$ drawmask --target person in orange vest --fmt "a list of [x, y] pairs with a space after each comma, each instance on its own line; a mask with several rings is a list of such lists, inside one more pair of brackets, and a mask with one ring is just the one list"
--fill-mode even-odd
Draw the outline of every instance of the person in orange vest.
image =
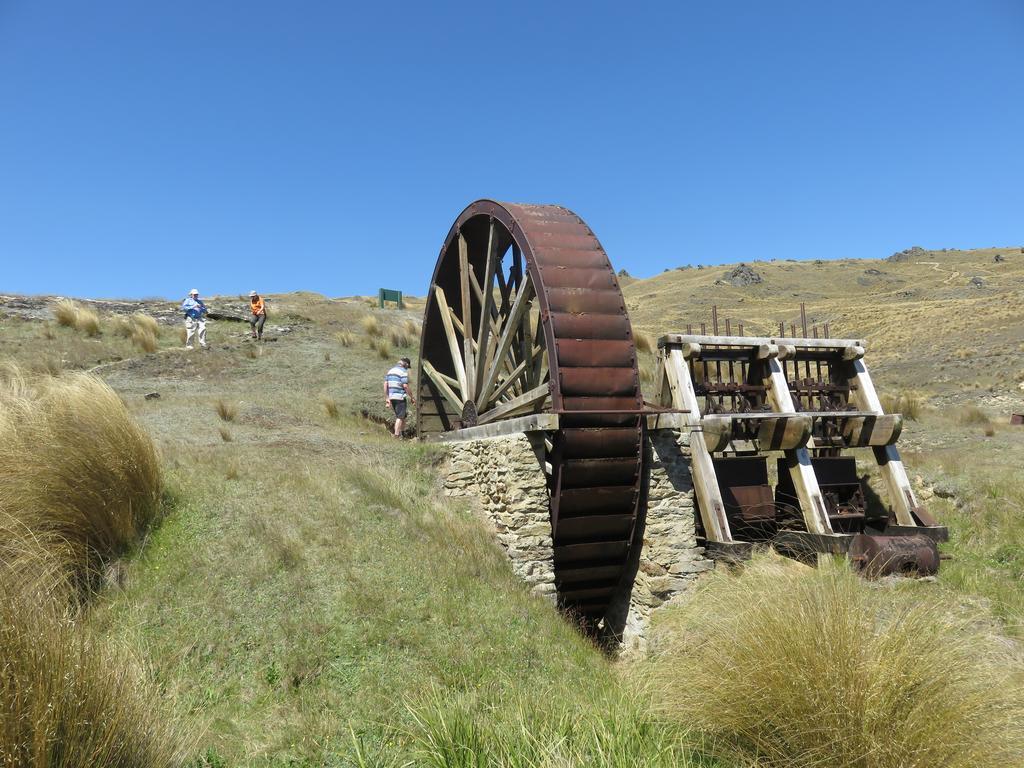
[[255, 290], [249, 292], [251, 315], [250, 322], [252, 339], [262, 340], [263, 329], [266, 319], [266, 308], [263, 300]]

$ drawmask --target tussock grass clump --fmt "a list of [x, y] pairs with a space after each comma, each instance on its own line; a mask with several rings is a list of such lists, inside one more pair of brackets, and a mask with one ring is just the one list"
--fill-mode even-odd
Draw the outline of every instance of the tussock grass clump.
[[156, 351], [158, 344], [157, 340], [159, 331], [159, 325], [155, 319], [141, 313], [136, 313], [128, 317], [118, 317], [113, 320], [111, 326], [114, 333], [119, 336], [131, 339], [136, 346], [148, 353]]
[[335, 338], [341, 346], [348, 348], [348, 347], [352, 347], [355, 342], [355, 337], [351, 332], [343, 331], [336, 334]]
[[77, 326], [77, 305], [73, 302], [69, 300], [59, 300], [54, 307], [54, 313], [56, 321], [61, 326], [75, 329]]
[[924, 407], [923, 399], [916, 393], [905, 391], [894, 395], [890, 394], [881, 395], [880, 399], [883, 409], [886, 413], [899, 413], [909, 420], [918, 421], [921, 415]]
[[340, 409], [338, 404], [334, 399], [324, 398], [322, 401], [327, 416], [333, 420], [339, 419]]
[[384, 339], [380, 339], [374, 346], [374, 348], [381, 359], [389, 359], [392, 355], [391, 347], [388, 341]]
[[656, 342], [650, 335], [640, 332], [634, 332], [634, 343], [638, 352], [647, 353], [653, 353], [656, 349]]
[[747, 567], [740, 577], [716, 573], [687, 605], [668, 614], [660, 629], [661, 647], [652, 664], [661, 711], [705, 735], [714, 752], [738, 763], [793, 768], [828, 765], [855, 768], [906, 768], [1020, 765], [1024, 759], [1024, 694], [1005, 643], [987, 634], [977, 616], [954, 613], [937, 590], [928, 594], [925, 584], [911, 590], [872, 587], [839, 565], [814, 570], [765, 560]]
[[529, 697], [522, 695], [512, 702], [499, 705], [483, 703], [469, 695], [454, 697], [435, 691], [423, 706], [409, 708], [413, 724], [410, 734], [420, 764], [442, 768], [462, 766], [477, 768], [585, 768], [591, 766], [610, 768], [633, 768], [637, 766], [683, 768], [700, 765], [688, 750], [683, 739], [685, 732], [652, 719], [643, 698], [626, 692], [608, 697], [597, 705], [582, 712], [565, 699], [563, 692], [552, 690]]
[[[0, 756], [5, 765], [58, 766], [62, 768], [128, 768], [181, 766], [195, 739], [163, 713], [137, 662], [107, 641], [93, 636], [68, 611], [67, 604], [53, 600], [49, 587], [61, 578], [59, 571], [47, 574], [48, 562], [38, 561], [33, 569], [17, 571], [0, 564], [0, 652], [4, 672], [0, 690]], [[35, 573], [32, 583], [26, 583], [25, 572]]]
[[232, 433], [227, 428], [223, 426], [219, 428], [219, 433], [221, 438], [223, 442], [232, 442], [233, 438]]
[[72, 301], [64, 299], [55, 303], [54, 314], [59, 325], [71, 328], [92, 337], [100, 336], [100, 328], [99, 317], [95, 311], [81, 306]]
[[956, 420], [958, 424], [966, 426], [986, 426], [990, 424], [990, 418], [983, 410], [974, 405], [966, 405], [957, 413]]
[[379, 337], [382, 333], [380, 325], [377, 318], [372, 315], [367, 315], [361, 319], [361, 324], [365, 333], [372, 338]]
[[157, 456], [151, 440], [136, 423], [117, 394], [99, 378], [86, 374], [66, 374], [58, 378], [28, 378], [20, 369], [10, 366], [0, 371], [0, 513], [33, 536], [43, 540], [68, 573], [83, 583], [102, 561], [124, 552], [148, 525], [157, 512], [161, 486]]
[[410, 336], [400, 329], [392, 329], [387, 336], [392, 345], [398, 348], [408, 347], [412, 343]]
[[419, 324], [412, 320], [407, 320], [404, 324], [404, 330], [407, 335], [413, 338], [417, 338], [420, 333], [420, 328]]
[[218, 399], [215, 404], [215, 410], [220, 419], [226, 422], [233, 422], [237, 416], [237, 406], [222, 399]]

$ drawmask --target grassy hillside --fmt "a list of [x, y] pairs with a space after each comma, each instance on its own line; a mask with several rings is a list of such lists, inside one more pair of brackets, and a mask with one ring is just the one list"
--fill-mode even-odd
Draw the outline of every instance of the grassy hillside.
[[[106, 584], [86, 617], [89, 632], [131, 650], [182, 723], [198, 723], [192, 765], [429, 766], [751, 765], [750, 756], [699, 757], [709, 751], [689, 719], [651, 701], [647, 669], [610, 660], [515, 580], [487, 525], [464, 501], [450, 502], [439, 493], [436, 449], [390, 438], [382, 426], [357, 414], [384, 418], [380, 379], [397, 354], [416, 355], [419, 303], [404, 312], [371, 310], [372, 301], [292, 294], [270, 298], [271, 316], [263, 345], [249, 341], [247, 324], [211, 321], [208, 352], [181, 350], [173, 312], [157, 302], [99, 306], [99, 334], [57, 325], [48, 314], [52, 301], [25, 308], [19, 298], [0, 319], [0, 358], [14, 358], [41, 371], [96, 369], [155, 440], [166, 490], [161, 525], [150, 532], [131, 557], [106, 568]], [[1024, 461], [1023, 432], [966, 418], [959, 404], [954, 411], [926, 407], [906, 431], [911, 470], [939, 517], [953, 526], [952, 555], [937, 583], [923, 585], [940, 605], [969, 606], [987, 620], [1019, 670], [1019, 645], [1024, 557], [1020, 512], [1024, 494], [1011, 471]], [[691, 289], [707, 309], [715, 296], [700, 294], [698, 282], [727, 270], [717, 268], [667, 274], [627, 286], [633, 319], [651, 333], [667, 330]], [[117, 316], [138, 310], [169, 317], [157, 332], [158, 350], [149, 353], [118, 332]], [[767, 324], [772, 308], [763, 286], [733, 290], [738, 307], [760, 307]], [[767, 280], [790, 274], [847, 266], [755, 265]], [[237, 312], [242, 304], [233, 297], [211, 300], [211, 307]], [[974, 465], [958, 460], [966, 450], [982, 458]], [[755, 329], [757, 315], [734, 315]], [[839, 318], [832, 318], [835, 333], [846, 333]], [[669, 320], [656, 321], [659, 302]]]
[[[748, 263], [763, 281], [741, 287], [727, 282], [736, 264], [669, 270], [652, 278], [629, 281], [623, 290], [634, 325], [650, 334], [685, 331], [687, 323], [711, 325], [711, 306], [717, 304], [723, 334], [725, 317], [744, 324], [745, 334], [777, 335], [780, 322], [800, 324], [799, 303], [806, 303], [809, 324], [829, 322], [832, 336], [866, 338], [869, 342], [867, 362], [880, 382], [890, 387], [922, 389], [942, 395], [989, 387], [1015, 391], [1024, 378], [1024, 311], [1024, 253], [1020, 247], [963, 251], [923, 251], [904, 254], [902, 260], [758, 261]], [[970, 284], [975, 277], [982, 281], [980, 287]]]

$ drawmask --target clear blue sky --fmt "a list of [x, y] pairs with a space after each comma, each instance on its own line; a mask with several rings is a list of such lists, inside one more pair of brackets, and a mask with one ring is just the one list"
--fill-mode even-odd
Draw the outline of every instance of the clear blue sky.
[[180, 296], [195, 285], [207, 294], [308, 289], [335, 295], [374, 293], [380, 285], [424, 294], [442, 238], [459, 210], [476, 198], [564, 204], [583, 216], [601, 238], [615, 266], [643, 276], [682, 264], [777, 258], [882, 257], [912, 245], [937, 248], [1024, 244], [1024, 7], [1022, 0], [867, 2], [483, 3], [197, 2], [0, 0], [0, 291], [102, 296]]

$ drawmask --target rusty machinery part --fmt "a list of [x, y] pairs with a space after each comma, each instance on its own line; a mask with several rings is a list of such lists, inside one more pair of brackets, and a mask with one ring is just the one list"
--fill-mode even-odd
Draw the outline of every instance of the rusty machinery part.
[[541, 412], [559, 413], [559, 428], [545, 440], [556, 585], [561, 606], [591, 625], [600, 622], [624, 576], [633, 548], [642, 477], [642, 401], [633, 336], [623, 297], [606, 253], [589, 227], [576, 214], [561, 206], [511, 204], [480, 200], [467, 207], [453, 224], [441, 249], [425, 306], [418, 370], [418, 431], [424, 436]]
[[938, 572], [940, 557], [935, 540], [923, 535], [910, 536], [872, 535], [862, 533], [853, 537], [848, 553], [849, 559], [861, 572], [870, 577], [878, 577], [893, 574], [917, 576], [930, 576]]

